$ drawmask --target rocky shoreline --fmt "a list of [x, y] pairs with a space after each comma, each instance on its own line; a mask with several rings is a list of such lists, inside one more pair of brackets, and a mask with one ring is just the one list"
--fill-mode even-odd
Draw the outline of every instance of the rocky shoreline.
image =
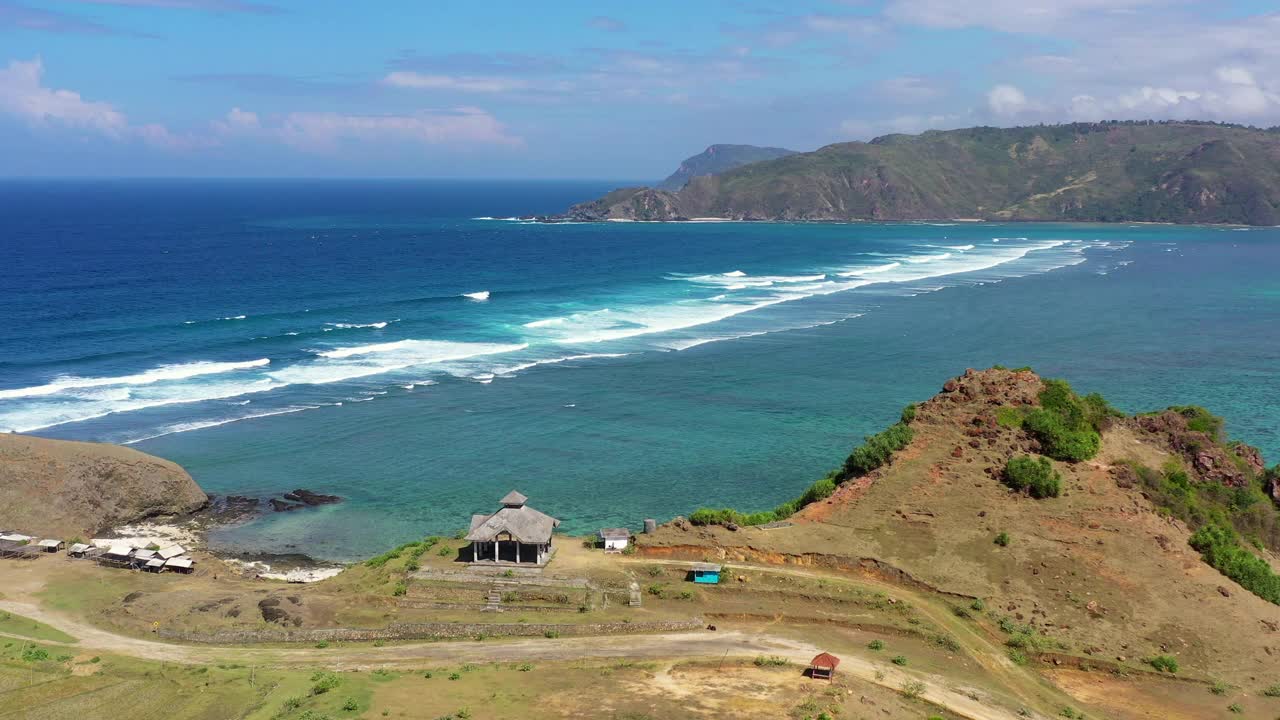
[[144, 521], [121, 525], [104, 534], [101, 539], [122, 540], [138, 546], [179, 544], [212, 556], [226, 565], [231, 571], [247, 576], [302, 583], [319, 581], [337, 575], [346, 565], [324, 561], [299, 553], [263, 553], [226, 551], [210, 548], [207, 542], [208, 533], [215, 528], [244, 524], [270, 513], [295, 511], [342, 502], [341, 497], [299, 488], [277, 497], [252, 497], [240, 495], [210, 495], [204, 506], [188, 514], [158, 516]]

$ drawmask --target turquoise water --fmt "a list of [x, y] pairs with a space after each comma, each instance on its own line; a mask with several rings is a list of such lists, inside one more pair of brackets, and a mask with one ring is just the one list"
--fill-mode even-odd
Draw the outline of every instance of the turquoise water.
[[272, 516], [213, 535], [220, 548], [352, 559], [426, 533], [452, 532], [514, 487], [573, 531], [670, 517], [704, 504], [770, 508], [837, 464], [859, 439], [893, 421], [903, 403], [926, 398], [964, 367], [1031, 365], [1132, 411], [1195, 402], [1226, 416], [1231, 435], [1261, 447], [1272, 462], [1279, 458], [1280, 230], [1148, 226], [945, 224], [534, 224], [483, 218], [553, 211], [607, 188], [611, 183], [225, 183], [20, 183], [5, 188], [0, 227], [0, 427], [58, 437], [124, 442], [182, 463], [209, 492], [269, 495], [301, 486], [346, 497], [342, 505]]

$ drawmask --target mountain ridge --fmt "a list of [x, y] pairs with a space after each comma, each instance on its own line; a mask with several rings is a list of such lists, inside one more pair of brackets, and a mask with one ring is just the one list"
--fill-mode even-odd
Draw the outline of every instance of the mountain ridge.
[[803, 153], [743, 165], [715, 175], [693, 177], [678, 191], [638, 187], [618, 189], [599, 199], [575, 205], [562, 217], [575, 220], [678, 220], [705, 217], [739, 220], [827, 221], [976, 219], [1002, 221], [1134, 222], [1264, 225], [1280, 224], [1280, 130], [1211, 123], [1134, 121], [1087, 123], [1006, 128], [982, 127], [878, 137], [869, 142], [838, 143]]
[[681, 164], [679, 168], [655, 187], [662, 190], [677, 191], [684, 187], [694, 177], [719, 174], [744, 165], [794, 155], [797, 151], [775, 147], [768, 147], [740, 144], [714, 144], [709, 146], [701, 153], [686, 158]]

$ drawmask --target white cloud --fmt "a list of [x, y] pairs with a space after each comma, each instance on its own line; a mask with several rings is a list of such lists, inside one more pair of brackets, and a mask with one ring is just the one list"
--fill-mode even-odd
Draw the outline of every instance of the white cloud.
[[876, 87], [878, 94], [889, 100], [906, 104], [912, 104], [930, 101], [940, 97], [943, 93], [941, 89], [928, 79], [916, 76], [900, 76], [886, 79], [880, 82]]
[[959, 3], [954, 0], [893, 0], [886, 6], [885, 14], [897, 22], [943, 28], [985, 27], [1006, 32], [1039, 32], [1060, 30], [1063, 22], [1084, 15], [1107, 17], [1122, 17], [1140, 9], [1183, 4], [1183, 0], [986, 0], [982, 2]]
[[987, 95], [988, 108], [998, 116], [1005, 116], [1016, 115], [1025, 111], [1030, 107], [1026, 96], [1020, 89], [1012, 85], [1000, 84], [992, 88]]
[[427, 74], [409, 71], [393, 71], [384, 77], [380, 83], [393, 87], [417, 89], [451, 90], [470, 93], [499, 93], [528, 88], [528, 83], [520, 79], [497, 76], [456, 76], [441, 74]]
[[40, 57], [29, 61], [11, 61], [7, 67], [0, 71], [0, 110], [37, 125], [53, 124], [91, 130], [118, 137], [124, 135], [128, 129], [127, 117], [108, 103], [84, 100], [79, 93], [69, 90], [48, 88], [43, 85], [44, 66]]
[[478, 108], [455, 108], [451, 110], [432, 110], [410, 115], [347, 115], [336, 113], [289, 113], [271, 127], [256, 122], [246, 129], [303, 150], [318, 151], [333, 151], [344, 141], [379, 142], [415, 142], [427, 145], [490, 145], [519, 146], [524, 144], [520, 137], [512, 136], [494, 116]]

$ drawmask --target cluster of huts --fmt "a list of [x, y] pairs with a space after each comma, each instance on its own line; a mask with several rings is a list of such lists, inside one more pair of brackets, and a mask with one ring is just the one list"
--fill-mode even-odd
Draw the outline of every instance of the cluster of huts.
[[36, 558], [46, 554], [55, 554], [64, 549], [68, 558], [90, 560], [106, 566], [143, 570], [153, 572], [170, 571], [184, 573], [192, 573], [196, 564], [183, 546], [175, 544], [165, 547], [155, 547], [139, 548], [122, 540], [95, 540], [90, 544], [76, 542], [67, 547], [64, 541], [56, 539], [42, 539], [15, 532], [0, 531], [0, 558]]

